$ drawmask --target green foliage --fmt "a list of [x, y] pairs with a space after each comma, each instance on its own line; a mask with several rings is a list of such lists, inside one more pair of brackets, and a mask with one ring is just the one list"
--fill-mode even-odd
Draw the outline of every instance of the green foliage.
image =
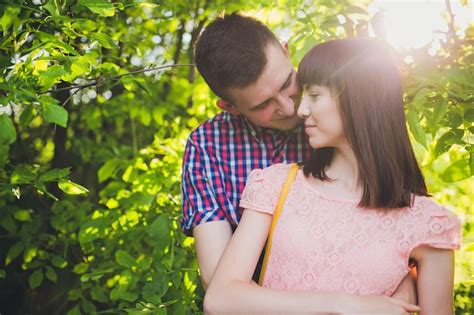
[[[291, 29], [290, 47], [295, 65], [312, 45], [330, 38], [363, 35], [368, 29], [370, 18], [364, 1], [320, 0], [316, 6], [306, 1], [260, 1], [257, 5], [247, 1], [217, 1], [163, 2], [158, 5], [143, 1], [72, 0], [24, 1], [0, 2], [1, 29], [0, 44], [0, 174], [0, 261], [1, 311], [7, 313], [87, 314], [91, 313], [170, 314], [200, 313], [202, 306], [202, 294], [192, 238], [184, 237], [179, 228], [181, 159], [186, 137], [193, 128], [216, 112], [215, 99], [193, 68], [173, 65], [192, 63], [194, 42], [204, 25], [223, 11], [242, 10], [257, 14], [277, 32]], [[464, 223], [464, 236], [467, 246], [460, 252], [457, 267], [456, 305], [459, 311], [472, 309], [472, 265], [472, 245], [474, 241], [472, 223], [472, 177], [474, 166], [472, 139], [474, 114], [473, 101], [473, 31], [469, 30], [465, 39], [455, 38], [445, 43], [435, 56], [428, 55], [428, 47], [408, 52], [415, 61], [404, 68], [407, 91], [407, 121], [414, 138], [420, 145], [416, 149], [432, 191], [438, 201], [456, 208]], [[169, 66], [158, 70], [150, 70], [159, 66]]]

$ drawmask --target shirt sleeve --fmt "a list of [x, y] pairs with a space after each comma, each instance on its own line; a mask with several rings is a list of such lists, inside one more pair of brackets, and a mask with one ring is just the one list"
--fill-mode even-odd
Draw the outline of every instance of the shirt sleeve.
[[421, 217], [422, 221], [418, 224], [414, 232], [413, 238], [412, 249], [422, 245], [430, 246], [435, 248], [448, 249], [459, 249], [461, 244], [461, 223], [457, 216], [455, 215], [445, 207], [438, 204], [432, 201], [427, 198], [423, 198], [418, 207], [423, 213]]
[[182, 200], [182, 217], [180, 221], [183, 232], [188, 236], [192, 236], [192, 229], [201, 223], [226, 220], [225, 213], [219, 206], [218, 199], [215, 192], [216, 190], [213, 183], [213, 178], [212, 174], [218, 174], [217, 166], [214, 165], [205, 149], [197, 144], [191, 135], [186, 144], [185, 152], [183, 158], [181, 194]]
[[273, 214], [291, 165], [287, 164], [276, 164], [264, 169], [256, 169], [252, 170], [247, 180], [240, 202], [240, 207], [266, 213], [273, 215]]

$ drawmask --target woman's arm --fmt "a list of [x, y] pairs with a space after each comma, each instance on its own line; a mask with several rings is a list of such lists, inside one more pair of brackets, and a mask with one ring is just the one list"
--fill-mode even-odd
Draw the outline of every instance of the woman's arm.
[[260, 254], [266, 241], [272, 217], [267, 214], [255, 211], [245, 210], [241, 220], [222, 257], [212, 278], [204, 300], [204, 307], [206, 314], [235, 313], [244, 313], [248, 314], [255, 313], [279, 313], [286, 314], [290, 313], [307, 314], [342, 313], [368, 313], [403, 314], [407, 311], [418, 311], [417, 307], [389, 297], [368, 297], [356, 296], [345, 293], [325, 293], [285, 291], [260, 287], [251, 282], [252, 275]]
[[427, 314], [439, 314], [446, 315], [453, 314], [453, 290], [454, 268], [454, 251], [450, 249], [440, 249], [427, 246], [421, 246], [414, 249], [411, 255], [417, 262], [417, 266], [418, 278], [417, 282], [419, 305], [421, 309], [420, 315]]

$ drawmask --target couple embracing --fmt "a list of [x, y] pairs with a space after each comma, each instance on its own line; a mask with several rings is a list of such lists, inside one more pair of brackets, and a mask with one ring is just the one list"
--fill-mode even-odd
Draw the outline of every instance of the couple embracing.
[[[333, 40], [315, 46], [304, 56], [296, 72], [290, 63], [288, 44], [281, 44], [269, 28], [252, 18], [235, 13], [215, 19], [202, 33], [196, 47], [196, 66], [208, 85], [219, 98], [217, 104], [223, 111], [194, 130], [188, 138], [184, 157], [182, 186], [183, 208], [182, 229], [194, 237], [201, 277], [206, 293], [203, 307], [207, 313], [281, 313], [404, 314], [414, 312], [422, 314], [452, 314], [454, 250], [460, 247], [460, 221], [449, 210], [431, 200], [411, 146], [405, 122], [400, 73], [387, 45], [375, 39], [355, 39]], [[266, 243], [267, 250], [261, 272], [257, 266]], [[416, 277], [409, 274], [416, 265]], [[261, 281], [255, 283], [259, 272]]]

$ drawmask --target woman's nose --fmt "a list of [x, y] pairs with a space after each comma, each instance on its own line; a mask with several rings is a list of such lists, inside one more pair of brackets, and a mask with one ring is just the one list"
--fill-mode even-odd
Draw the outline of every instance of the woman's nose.
[[310, 114], [309, 109], [304, 100], [305, 99], [302, 99], [297, 111], [297, 115], [302, 118], [305, 118], [309, 116]]

